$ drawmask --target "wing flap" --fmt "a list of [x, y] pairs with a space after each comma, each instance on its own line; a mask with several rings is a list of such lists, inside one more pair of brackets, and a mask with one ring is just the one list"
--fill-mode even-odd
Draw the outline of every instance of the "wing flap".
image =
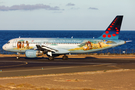
[[36, 45], [37, 49], [39, 49], [39, 50], [48, 52], [49, 51], [53, 52], [55, 54], [63, 54], [71, 52], [65, 49], [52, 47], [48, 47], [44, 45], [40, 46], [41, 45]]

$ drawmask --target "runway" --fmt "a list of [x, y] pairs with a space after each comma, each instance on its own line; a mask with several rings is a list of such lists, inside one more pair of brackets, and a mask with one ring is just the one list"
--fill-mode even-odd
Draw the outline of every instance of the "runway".
[[52, 74], [67, 73], [79, 72], [94, 71], [104, 70], [121, 69], [135, 69], [135, 60], [133, 59], [127, 59], [129, 58], [123, 59], [115, 59], [103, 58], [101, 59], [92, 57], [80, 58], [70, 58], [67, 60], [62, 60], [61, 58], [57, 58], [53, 61], [48, 61], [47, 58], [41, 58], [31, 59], [27, 59], [23, 57], [22, 57], [18, 60], [17, 61], [15, 57], [0, 57], [0, 77], [6, 77], [19, 76], [36, 75]]

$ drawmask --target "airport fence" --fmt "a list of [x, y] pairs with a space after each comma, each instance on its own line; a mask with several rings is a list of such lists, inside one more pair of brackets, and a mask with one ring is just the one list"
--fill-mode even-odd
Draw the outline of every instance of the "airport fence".
[[[135, 49], [120, 49], [122, 48], [118, 49], [113, 48], [109, 49], [108, 49], [95, 52], [89, 53], [85, 53], [88, 54], [100, 54], [98, 55], [103, 54], [135, 54]], [[0, 54], [9, 55], [14, 55], [15, 54], [16, 55], [18, 53], [5, 51], [1, 49], [0, 50]], [[22, 53], [20, 54], [24, 54], [26, 53]]]
[[114, 49], [113, 48], [109, 49], [103, 50], [96, 52], [93, 53], [102, 54], [135, 54], [135, 49], [120, 49], [122, 48], [118, 49]]

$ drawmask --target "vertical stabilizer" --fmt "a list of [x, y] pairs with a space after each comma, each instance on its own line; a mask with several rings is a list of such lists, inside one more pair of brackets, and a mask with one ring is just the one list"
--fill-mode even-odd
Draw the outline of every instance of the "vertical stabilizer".
[[106, 30], [99, 38], [102, 39], [118, 39], [119, 37], [120, 30], [122, 22], [123, 16], [122, 15], [120, 16], [121, 15], [115, 17], [115, 18], [111, 23]]

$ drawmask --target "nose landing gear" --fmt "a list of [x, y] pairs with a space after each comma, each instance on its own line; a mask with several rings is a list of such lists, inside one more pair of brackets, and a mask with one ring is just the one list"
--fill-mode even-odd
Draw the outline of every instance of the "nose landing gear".
[[20, 59], [20, 54], [21, 53], [17, 52], [17, 57], [16, 58], [17, 60]]
[[17, 60], [21, 58], [19, 57], [18, 55], [16, 58]]

